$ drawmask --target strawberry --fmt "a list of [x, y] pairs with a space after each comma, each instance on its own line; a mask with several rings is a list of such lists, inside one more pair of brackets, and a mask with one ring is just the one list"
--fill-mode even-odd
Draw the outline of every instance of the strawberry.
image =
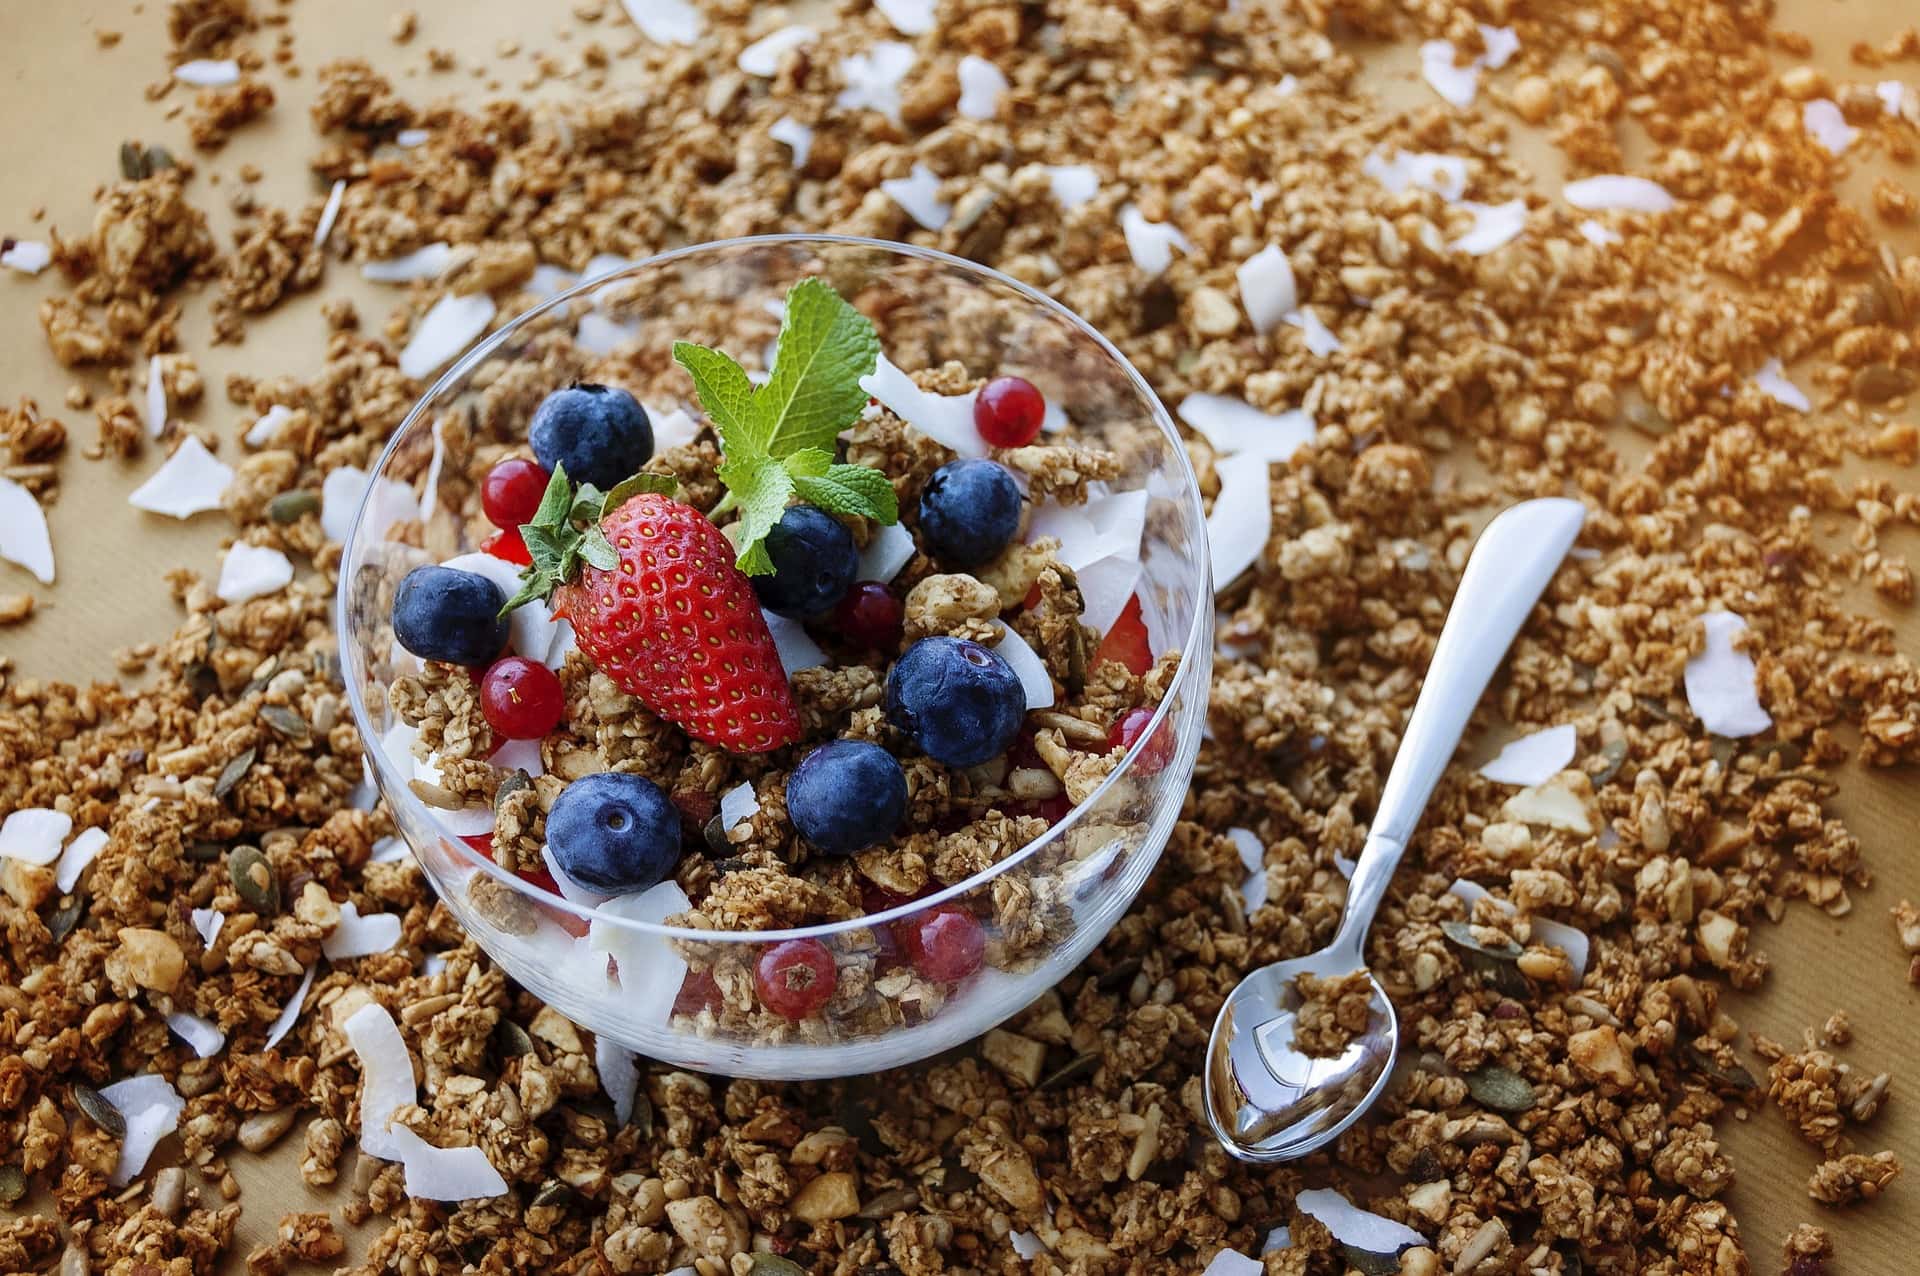
[[1147, 630], [1143, 620], [1140, 600], [1137, 594], [1129, 599], [1113, 626], [1098, 645], [1092, 662], [1094, 666], [1109, 660], [1120, 663], [1136, 676], [1143, 676], [1153, 665]]

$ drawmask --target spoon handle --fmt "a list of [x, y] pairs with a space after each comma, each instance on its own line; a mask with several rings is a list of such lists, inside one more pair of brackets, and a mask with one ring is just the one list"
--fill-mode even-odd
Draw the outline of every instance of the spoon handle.
[[1448, 613], [1424, 681], [1391, 767], [1364, 847], [1353, 874], [1336, 946], [1363, 955], [1365, 936], [1425, 806], [1460, 741], [1471, 714], [1517, 634], [1578, 535], [1586, 510], [1578, 501], [1550, 498], [1527, 501], [1504, 510], [1486, 527], [1475, 544]]

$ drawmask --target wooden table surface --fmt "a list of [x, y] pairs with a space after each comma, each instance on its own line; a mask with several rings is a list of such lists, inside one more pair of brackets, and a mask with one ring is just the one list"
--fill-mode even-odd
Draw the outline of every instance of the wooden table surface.
[[[1773, 1111], [1762, 1110], [1720, 1126], [1739, 1174], [1731, 1199], [1759, 1273], [1776, 1271], [1779, 1239], [1798, 1221], [1817, 1221], [1834, 1232], [1843, 1276], [1888, 1276], [1920, 1270], [1920, 1074], [1906, 1065], [1920, 1053], [1920, 990], [1910, 986], [1887, 910], [1902, 896], [1920, 900], [1920, 780], [1910, 772], [1847, 773], [1836, 806], [1863, 841], [1876, 880], [1841, 920], [1799, 904], [1752, 942], [1773, 959], [1773, 972], [1760, 993], [1730, 997], [1728, 1006], [1745, 1027], [1791, 1044], [1838, 1007], [1851, 1014], [1857, 1039], [1841, 1056], [1865, 1071], [1893, 1071], [1893, 1100], [1873, 1126], [1855, 1133], [1862, 1151], [1893, 1147], [1911, 1169], [1884, 1200], [1850, 1211], [1829, 1211], [1806, 1198], [1804, 1181], [1818, 1158]], [[81, 235], [91, 221], [94, 188], [117, 177], [117, 147], [130, 137], [189, 154], [184, 128], [142, 95], [165, 70], [164, 5], [77, 0], [52, 6], [5, 0], [0, 19], [0, 233], [44, 239], [47, 224]], [[33, 587], [44, 610], [24, 627], [0, 629], [0, 648], [25, 675], [80, 681], [113, 677], [112, 650], [167, 634], [179, 618], [160, 574], [182, 564], [213, 575], [231, 526], [217, 514], [183, 524], [133, 511], [124, 497], [159, 460], [87, 462], [72, 449], [63, 464], [61, 496], [49, 515], [60, 577], [50, 590], [0, 563], [0, 592]], [[404, 96], [478, 101], [489, 86], [463, 68], [494, 64], [499, 41], [517, 38], [527, 53], [556, 46], [565, 7], [500, 0], [420, 2], [420, 34], [404, 48], [386, 34], [394, 4], [380, 0], [328, 0], [290, 7], [302, 79], [270, 75], [280, 103], [267, 120], [243, 129], [202, 170], [196, 189], [223, 244], [233, 220], [206, 181], [253, 162], [267, 174], [258, 189], [264, 203], [287, 204], [319, 193], [301, 159], [312, 147], [306, 117], [316, 68], [336, 56], [363, 56], [393, 73]], [[235, 438], [247, 423], [218, 390], [229, 371], [316, 373], [325, 331], [314, 296], [294, 301], [250, 325], [244, 346], [211, 345], [204, 296], [189, 300], [181, 344], [198, 358], [210, 392], [191, 418]], [[64, 391], [73, 379], [48, 355], [35, 318], [37, 301], [58, 289], [52, 270], [36, 280], [0, 270], [0, 401], [30, 394], [83, 444], [94, 436], [92, 413], [64, 408]], [[1777, 25], [1809, 34], [1817, 61], [1837, 77], [1858, 78], [1845, 53], [1855, 39], [1880, 40], [1919, 17], [1909, 0], [1782, 0]], [[235, 1258], [268, 1236], [283, 1210], [322, 1207], [298, 1180], [295, 1137], [267, 1156], [234, 1158], [246, 1208]], [[1429, 93], [1412, 74], [1411, 49], [1382, 50], [1368, 80], [1385, 99], [1413, 103]], [[388, 305], [351, 271], [334, 268], [320, 293], [353, 295], [376, 326]], [[426, 82], [417, 71], [428, 45], [455, 49], [463, 71]], [[1861, 599], [1895, 622], [1907, 652], [1920, 651], [1920, 616]], [[1542, 139], [1520, 135], [1515, 145], [1538, 158], [1543, 180], [1558, 181], [1562, 167]], [[116, 48], [97, 48], [95, 28], [125, 32]], [[1920, 234], [1888, 236], [1901, 252], [1920, 252]], [[1844, 189], [1858, 201], [1871, 174], [1857, 171]], [[1908, 63], [1881, 74], [1903, 75], [1920, 92], [1920, 72]], [[1894, 547], [1914, 557], [1920, 549], [1909, 532]], [[1919, 480], [1907, 470], [1894, 478], [1909, 488]]]

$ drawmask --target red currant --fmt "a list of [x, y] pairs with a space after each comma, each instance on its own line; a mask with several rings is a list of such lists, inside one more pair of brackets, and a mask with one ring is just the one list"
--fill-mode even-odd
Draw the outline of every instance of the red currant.
[[937, 906], [917, 916], [898, 923], [902, 945], [920, 974], [928, 979], [940, 982], [956, 982], [978, 970], [984, 957], [985, 935], [979, 921], [961, 905], [949, 903]]
[[1144, 676], [1153, 663], [1148, 635], [1142, 616], [1140, 599], [1137, 594], [1130, 598], [1112, 627], [1102, 639], [1096, 650], [1092, 664], [1096, 668], [1101, 662], [1110, 660], [1121, 664], [1137, 676]]
[[558, 724], [565, 708], [565, 694], [557, 675], [543, 664], [514, 655], [497, 660], [481, 678], [480, 697], [483, 715], [495, 732], [508, 739], [536, 739], [544, 737]]
[[[1128, 710], [1113, 724], [1109, 739], [1110, 749], [1133, 750], [1148, 729], [1155, 711], [1147, 706]], [[1151, 739], [1140, 751], [1134, 768], [1143, 776], [1156, 774], [1163, 769], [1172, 758], [1172, 738], [1164, 728], [1154, 733]]]
[[708, 970], [698, 970], [687, 974], [674, 1002], [672, 1013], [693, 1016], [704, 1010], [716, 1008], [721, 1002], [721, 995], [716, 982]]
[[1007, 448], [1021, 447], [1031, 443], [1040, 431], [1046, 404], [1041, 393], [1031, 382], [1016, 376], [1003, 376], [987, 383], [975, 398], [974, 419], [977, 430], [985, 441], [993, 446]]
[[482, 552], [519, 566], [531, 565], [531, 556], [517, 527], [494, 531], [481, 545]]
[[835, 609], [835, 622], [840, 632], [850, 641], [864, 648], [882, 650], [897, 648], [903, 634], [903, 605], [882, 582], [860, 581], [851, 586]]
[[785, 1018], [799, 1020], [814, 1014], [831, 999], [837, 982], [837, 973], [832, 955], [824, 943], [814, 939], [790, 939], [770, 946], [760, 956], [755, 969], [756, 988], [762, 1004]]
[[533, 520], [549, 481], [549, 475], [539, 464], [526, 458], [510, 457], [495, 464], [484, 477], [481, 488], [482, 508], [487, 518], [498, 528], [514, 529]]

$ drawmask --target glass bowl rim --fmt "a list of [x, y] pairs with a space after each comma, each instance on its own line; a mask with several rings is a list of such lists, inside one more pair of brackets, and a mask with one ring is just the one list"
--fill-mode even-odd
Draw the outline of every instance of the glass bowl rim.
[[[539, 318], [616, 280], [702, 255], [731, 250], [801, 245], [865, 248], [945, 266], [979, 282], [998, 284], [1063, 321], [1106, 354], [1148, 406], [1150, 417], [1171, 444], [1181, 496], [1202, 532], [1197, 542], [1198, 601], [1169, 690], [1133, 746], [1097, 788], [1045, 832], [1005, 858], [955, 884], [879, 912], [809, 926], [759, 930], [709, 930], [648, 922], [571, 900], [521, 878], [448, 833], [441, 834], [441, 844], [519, 894], [569, 915], [646, 935], [708, 944], [759, 944], [825, 937], [878, 927], [923, 913], [985, 885], [1058, 841], [1127, 774], [1171, 716], [1172, 690], [1189, 682], [1203, 665], [1210, 668], [1213, 643], [1210, 548], [1197, 476], [1173, 418], [1140, 372], [1100, 331], [1056, 299], [992, 267], [932, 248], [869, 237], [820, 233], [777, 233], [712, 240], [666, 250], [591, 277], [521, 313], [462, 355], [415, 401], [368, 472], [370, 479], [383, 473], [402, 443], [440, 397]], [[344, 569], [355, 553], [377, 485], [370, 480], [358, 503], [339, 560], [341, 567], [335, 593], [335, 633], [343, 661], [343, 680], [352, 715], [383, 797], [392, 804], [396, 790], [430, 828], [433, 811], [402, 782], [375, 733], [359, 687], [360, 660], [348, 626], [352, 574]]]

